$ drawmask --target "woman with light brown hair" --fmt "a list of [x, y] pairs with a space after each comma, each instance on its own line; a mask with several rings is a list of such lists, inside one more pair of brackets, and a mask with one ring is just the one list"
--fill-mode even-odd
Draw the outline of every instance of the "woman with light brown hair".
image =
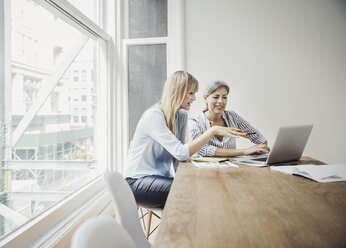
[[226, 110], [229, 91], [229, 86], [223, 81], [217, 80], [210, 83], [206, 88], [204, 95], [204, 99], [206, 103], [206, 109], [203, 111], [190, 118], [189, 123], [190, 135], [192, 140], [197, 139], [211, 128], [215, 126], [229, 127], [238, 128], [242, 130], [248, 135], [245, 137], [255, 144], [245, 149], [236, 149], [236, 140], [232, 137], [215, 136], [211, 139], [198, 151], [198, 155], [203, 156], [216, 156], [225, 157], [268, 153], [270, 149], [267, 145], [267, 142], [263, 135], [247, 121], [231, 110], [231, 111]]
[[198, 81], [189, 73], [182, 71], [177, 71], [170, 76], [165, 83], [162, 96], [161, 101], [145, 111], [138, 123], [136, 129], [133, 139], [130, 144], [128, 159], [125, 175], [127, 181], [131, 187], [138, 205], [145, 207], [159, 207], [163, 208], [173, 180], [170, 170], [173, 161], [176, 165], [181, 161], [185, 161], [192, 155], [201, 149], [214, 135], [231, 137], [246, 136], [241, 130], [236, 128], [222, 127], [215, 126], [209, 129], [199, 137], [188, 144], [185, 143], [185, 139], [187, 122], [187, 111], [195, 99], [195, 94], [198, 90]]

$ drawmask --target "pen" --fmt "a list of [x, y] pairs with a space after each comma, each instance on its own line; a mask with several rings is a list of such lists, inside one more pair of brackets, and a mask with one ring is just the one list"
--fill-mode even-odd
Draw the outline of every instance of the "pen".
[[219, 163], [229, 161], [229, 159], [226, 159], [218, 161]]
[[255, 132], [249, 132], [251, 133], [247, 133], [247, 135], [252, 135], [257, 133]]

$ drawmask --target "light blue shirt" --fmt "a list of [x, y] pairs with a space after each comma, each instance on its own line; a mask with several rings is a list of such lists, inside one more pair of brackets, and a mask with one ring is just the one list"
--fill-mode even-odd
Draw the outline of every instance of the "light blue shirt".
[[128, 162], [126, 167], [124, 176], [127, 177], [138, 178], [150, 175], [158, 175], [167, 177], [171, 177], [170, 170], [174, 158], [176, 159], [175, 163], [189, 159], [190, 156], [189, 151], [188, 144], [184, 144], [185, 140], [187, 120], [187, 112], [181, 109], [177, 112], [176, 119], [177, 136], [174, 135], [167, 125], [164, 114], [159, 105], [155, 105], [146, 111], [142, 116], [137, 125], [132, 142], [131, 140], [128, 156]]

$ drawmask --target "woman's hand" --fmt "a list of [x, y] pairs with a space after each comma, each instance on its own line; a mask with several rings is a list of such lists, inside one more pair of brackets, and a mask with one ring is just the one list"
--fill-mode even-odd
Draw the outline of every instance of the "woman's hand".
[[246, 139], [247, 135], [243, 130], [235, 128], [218, 126], [213, 126], [197, 138], [193, 140], [189, 143], [189, 154], [192, 155], [199, 151], [206, 143], [213, 137], [217, 135], [220, 136], [227, 136], [235, 138], [240, 137], [244, 137]]
[[243, 150], [244, 155], [252, 155], [265, 154], [269, 152], [270, 150], [270, 148], [265, 144], [258, 144], [254, 145], [248, 148], [244, 149]]
[[218, 126], [214, 126], [210, 128], [213, 129], [214, 137], [215, 135], [222, 136], [227, 136], [235, 138], [242, 137], [247, 138], [247, 134], [242, 130], [237, 128], [227, 127]]

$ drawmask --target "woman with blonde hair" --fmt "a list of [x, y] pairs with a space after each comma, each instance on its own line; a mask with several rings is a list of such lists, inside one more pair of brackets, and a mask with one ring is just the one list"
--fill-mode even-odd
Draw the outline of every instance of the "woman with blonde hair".
[[187, 122], [187, 110], [189, 110], [192, 102], [196, 100], [195, 94], [198, 90], [198, 81], [189, 73], [182, 71], [177, 71], [170, 76], [165, 83], [162, 96], [161, 101], [145, 111], [138, 123], [129, 149], [128, 162], [125, 173], [125, 177], [133, 192], [138, 205], [145, 207], [159, 207], [163, 208], [173, 180], [170, 170], [172, 163], [176, 165], [181, 161], [185, 161], [192, 155], [201, 149], [214, 135], [231, 137], [246, 136], [240, 129], [224, 127], [212, 127], [199, 137], [188, 144], [185, 143], [185, 138]]

